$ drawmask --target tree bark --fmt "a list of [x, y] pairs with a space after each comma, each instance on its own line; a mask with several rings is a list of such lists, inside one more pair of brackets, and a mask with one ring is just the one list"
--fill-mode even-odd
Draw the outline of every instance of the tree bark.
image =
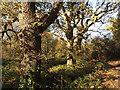
[[53, 7], [52, 11], [51, 11], [49, 16], [45, 18], [42, 25], [38, 26], [33, 26], [32, 24], [34, 21], [35, 6], [35, 2], [21, 2], [21, 13], [19, 15], [19, 22], [21, 31], [22, 32], [18, 34], [20, 35], [18, 35], [21, 46], [22, 50], [23, 48], [24, 54], [23, 59], [21, 63], [21, 69], [23, 73], [27, 73], [28, 70], [31, 70], [37, 67], [40, 69], [34, 69], [36, 70], [34, 74], [36, 76], [34, 76], [36, 81], [40, 82], [40, 77], [41, 59], [39, 57], [41, 53], [41, 34], [46, 30], [49, 25], [53, 23], [58, 16], [57, 13], [59, 12], [61, 5], [59, 5], [63, 3], [59, 2], [56, 2], [56, 3]]
[[79, 37], [77, 39], [77, 55], [80, 55], [81, 51], [81, 47], [82, 39], [83, 38]]
[[35, 69], [35, 71], [33, 75], [35, 78], [33, 79], [37, 82], [40, 82], [40, 76], [41, 78], [40, 73], [41, 63], [41, 59], [37, 57], [40, 55], [41, 47], [41, 36], [38, 36], [38, 34], [39, 30], [37, 28], [33, 28], [32, 24], [30, 23], [33, 22], [34, 22], [35, 5], [35, 2], [21, 2], [22, 10], [19, 16], [19, 21], [21, 32], [19, 35], [19, 38], [21, 46], [24, 52], [23, 60], [21, 62], [21, 69], [23, 74], [26, 73], [28, 73], [28, 70], [32, 70], [32, 69], [40, 67], [38, 68], [40, 69]]
[[41, 48], [41, 44], [40, 40], [41, 42], [41, 37], [38, 37], [36, 33], [37, 31], [32, 28], [30, 27], [32, 27], [31, 22], [34, 22], [34, 16], [35, 8], [35, 4], [34, 2], [30, 3], [32, 2], [21, 2], [22, 10], [21, 12], [23, 12], [19, 14], [19, 21], [21, 32], [19, 35], [19, 38], [21, 46], [24, 52], [24, 57], [21, 63], [21, 68], [23, 71], [33, 69], [36, 63], [36, 56]]
[[73, 28], [70, 26], [68, 26], [68, 29], [66, 33], [67, 41], [68, 54], [67, 59], [67, 63], [68, 67], [70, 65], [71, 67], [74, 63], [73, 52], [73, 40], [72, 42], [73, 34]]

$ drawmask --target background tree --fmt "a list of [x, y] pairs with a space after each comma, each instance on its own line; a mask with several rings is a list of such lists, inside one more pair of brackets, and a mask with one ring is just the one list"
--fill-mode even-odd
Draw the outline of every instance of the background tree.
[[13, 36], [15, 35], [11, 36], [11, 41], [8, 39], [6, 39], [2, 40], [2, 59], [5, 60], [13, 60], [11, 59], [21, 60], [23, 56], [22, 53], [21, 55], [22, 50], [20, 50], [20, 46], [18, 41], [17, 41], [16, 37]]
[[[62, 6], [62, 10], [59, 14], [60, 16], [56, 21], [58, 28], [60, 28], [65, 34], [66, 39], [67, 37], [67, 45], [69, 53], [67, 58], [68, 60], [68, 64], [72, 65], [75, 58], [74, 56], [73, 58], [73, 44], [76, 38], [78, 40], [77, 42], [78, 50], [78, 54], [81, 50], [81, 43], [83, 39], [87, 39], [89, 35], [85, 33], [89, 32], [87, 31], [93, 31], [89, 29], [91, 26], [98, 22], [101, 22], [103, 24], [105, 22], [103, 18], [105, 18], [105, 16], [112, 12], [116, 9], [118, 4], [120, 3], [118, 1], [117, 3], [104, 1], [103, 2], [99, 2], [99, 3], [96, 9], [94, 10], [92, 6], [89, 1], [85, 1], [87, 2], [77, 2], [79, 3], [74, 2], [70, 2], [64, 3], [64, 6]], [[75, 30], [75, 28], [77, 32], [76, 32], [74, 36], [73, 33]], [[69, 63], [70, 61], [71, 63], [71, 64]]]
[[[110, 52], [114, 59], [115, 58], [119, 58], [119, 55], [118, 54], [120, 50], [120, 8], [119, 6], [118, 11], [117, 18], [114, 17], [108, 21], [111, 22], [111, 25], [107, 27], [107, 30], [111, 30], [113, 34], [113, 39], [111, 41], [112, 44], [108, 45], [110, 46], [114, 46], [110, 48], [112, 49], [111, 50], [109, 49], [108, 53], [110, 50]], [[114, 47], [114, 51], [113, 49]], [[119, 4], [120, 6], [120, 3]], [[106, 53], [107, 53], [107, 52], [106, 51]]]
[[[117, 18], [113, 18], [109, 20], [111, 23], [114, 23], [112, 24], [106, 28], [109, 30], [112, 30], [113, 36], [113, 37], [117, 42], [119, 45], [120, 37], [120, 8], [119, 6], [118, 11]], [[119, 5], [120, 5], [120, 4], [119, 3]]]

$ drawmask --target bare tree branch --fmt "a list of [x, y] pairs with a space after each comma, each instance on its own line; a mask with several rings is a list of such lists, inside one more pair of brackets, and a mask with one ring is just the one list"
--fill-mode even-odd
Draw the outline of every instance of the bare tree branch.
[[63, 2], [56, 2], [56, 3], [51, 12], [50, 13], [50, 14], [43, 23], [44, 24], [41, 28], [43, 29], [44, 32], [46, 30], [48, 26], [52, 24], [58, 16], [58, 13], [60, 9]]
[[97, 16], [102, 13], [104, 12], [108, 12], [114, 10], [116, 7], [120, 2], [116, 3], [112, 9], [107, 10], [103, 10], [96, 14], [96, 16]]
[[99, 8], [100, 9], [104, 4], [105, 2], [105, 0], [101, 3], [101, 4], [96, 10], [97, 12]]
[[65, 32], [66, 30], [63, 28], [62, 27], [60, 24], [58, 19], [56, 19], [56, 22], [58, 26], [61, 30]]

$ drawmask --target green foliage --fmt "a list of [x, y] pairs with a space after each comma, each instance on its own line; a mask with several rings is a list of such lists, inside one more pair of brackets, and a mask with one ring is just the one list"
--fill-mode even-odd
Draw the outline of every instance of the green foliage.
[[[101, 85], [101, 79], [97, 77], [97, 79], [95, 75], [97, 74], [93, 73], [92, 74], [88, 74], [83, 77], [84, 78], [79, 78], [71, 83], [70, 86], [70, 87], [75, 88], [102, 88], [105, 86]], [[68, 85], [67, 87], [69, 87]], [[102, 77], [102, 76], [101, 75], [101, 77]]]
[[87, 54], [88, 58], [95, 59], [106, 59], [104, 58], [109, 59], [116, 58], [120, 58], [119, 55], [120, 47], [119, 47], [117, 42], [116, 42], [112, 39], [106, 38], [102, 39], [104, 38], [95, 38], [92, 40], [88, 41], [84, 48], [82, 48], [83, 51], [83, 55], [86, 56]]
[[42, 43], [41, 41], [42, 45], [42, 53], [46, 55], [50, 52], [54, 52], [54, 47], [56, 46], [57, 40], [54, 39], [54, 37], [48, 34], [44, 34], [42, 38]]
[[3, 59], [2, 62], [2, 88], [18, 88], [19, 81], [20, 71], [20, 66], [19, 68], [20, 64], [20, 60], [13, 60], [15, 59], [11, 60], [7, 60]]
[[[113, 38], [117, 45], [120, 45], [119, 41], [120, 43], [120, 12], [118, 12], [118, 18], [115, 18], [115, 17], [110, 20], [111, 23], [112, 21], [112, 24], [106, 28], [108, 29], [106, 30], [112, 30], [113, 36]], [[119, 10], [119, 9], [118, 8], [118, 10]]]
[[102, 68], [104, 64], [103, 63], [99, 61], [100, 62], [96, 61], [97, 62], [95, 66], [96, 66], [94, 70], [96, 70], [94, 72], [87, 74], [86, 74], [81, 77], [79, 77], [76, 79], [71, 83], [65, 86], [65, 88], [106, 88], [104, 87], [106, 86], [102, 85], [102, 81], [103, 77], [101, 73], [98, 71], [102, 69], [100, 68]]
[[34, 89], [35, 82], [34, 81], [30, 72], [32, 71], [28, 71], [28, 72], [21, 76], [20, 77], [20, 83], [18, 89]]
[[23, 53], [21, 52], [23, 52], [20, 48], [19, 42], [15, 39], [17, 38], [11, 36], [12, 40], [11, 41], [7, 39], [3, 39], [2, 42], [2, 58], [5, 59], [16, 59], [19, 60], [17, 59], [21, 60], [23, 55]]

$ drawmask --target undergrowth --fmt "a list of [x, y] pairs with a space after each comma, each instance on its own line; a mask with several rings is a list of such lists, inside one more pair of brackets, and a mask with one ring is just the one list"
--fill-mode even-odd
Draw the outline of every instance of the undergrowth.
[[[61, 80], [63, 81], [63, 88], [105, 88], [104, 84], [103, 86], [102, 83], [102, 73], [101, 75], [100, 70], [105, 70], [104, 67], [104, 65], [105, 61], [98, 60], [84, 61], [81, 63], [74, 64], [73, 66], [66, 66], [66, 64], [61, 65], [57, 65], [49, 68], [44, 68], [44, 66], [42, 67], [41, 74], [42, 77], [41, 78], [40, 84], [39, 84], [32, 82], [32, 78], [31, 77], [29, 73], [26, 75], [21, 76], [20, 73], [21, 73], [20, 68], [20, 61], [14, 60], [3, 60], [2, 69], [2, 87], [5, 88], [16, 88], [20, 87], [20, 78], [24, 77], [29, 76], [30, 78], [29, 77], [26, 83], [28, 83], [23, 85], [24, 87], [28, 87], [25, 85], [30, 85], [32, 83], [33, 85], [34, 86], [40, 88], [57, 88], [57, 89], [61, 88]], [[63, 78], [61, 79], [61, 74]], [[31, 87], [33, 88], [35, 87]]]

